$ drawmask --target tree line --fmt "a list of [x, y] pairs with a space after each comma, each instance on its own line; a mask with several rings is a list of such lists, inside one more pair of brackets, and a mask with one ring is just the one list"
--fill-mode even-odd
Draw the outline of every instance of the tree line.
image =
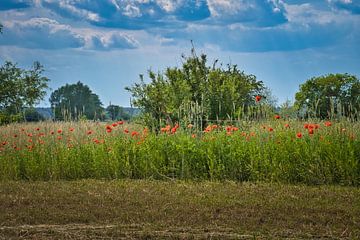
[[[197, 55], [193, 48], [189, 56], [182, 55], [182, 67], [168, 67], [162, 72], [148, 71], [148, 80], [141, 74], [139, 82], [125, 88], [132, 96], [132, 104], [141, 110], [140, 120], [155, 131], [165, 124], [173, 124], [177, 122], [195, 125], [201, 129], [210, 121], [214, 122], [223, 120], [260, 119], [279, 112], [285, 115], [303, 118], [323, 118], [345, 117], [355, 120], [359, 120], [360, 110], [360, 81], [356, 76], [348, 74], [330, 74], [309, 79], [299, 86], [299, 90], [296, 94], [294, 104], [286, 102], [278, 109], [270, 90], [255, 75], [247, 74], [240, 70], [237, 65], [224, 65], [216, 60], [210, 65], [205, 54]], [[38, 62], [34, 62], [33, 66], [28, 70], [20, 68], [12, 62], [5, 62], [0, 68], [0, 123], [29, 120], [29, 115], [34, 119], [41, 120], [34, 110], [34, 106], [44, 99], [50, 81], [44, 74], [44, 67]], [[78, 83], [64, 85], [52, 92], [49, 100], [53, 111], [55, 120], [73, 120], [90, 119], [94, 120], [117, 119], [127, 119], [131, 117], [119, 106], [111, 104], [104, 108], [99, 96], [83, 83]]]

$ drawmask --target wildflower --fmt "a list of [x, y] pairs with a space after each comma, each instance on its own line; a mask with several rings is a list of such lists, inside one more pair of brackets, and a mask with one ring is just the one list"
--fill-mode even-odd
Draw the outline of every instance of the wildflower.
[[212, 130], [219, 128], [217, 127], [219, 126], [215, 124], [211, 126]]
[[51, 131], [50, 134], [53, 135], [54, 135], [54, 131]]
[[304, 123], [304, 128], [307, 129], [309, 128], [309, 124], [307, 122], [305, 125]]
[[26, 135], [29, 137], [31, 137], [34, 136], [30, 133]]
[[13, 137], [16, 138], [19, 136], [16, 134], [15, 133]]
[[93, 132], [90, 130], [88, 130], [87, 133], [87, 135], [91, 135]]
[[191, 136], [192, 138], [196, 138], [196, 134], [192, 134]]
[[259, 102], [260, 101], [262, 97], [259, 95], [258, 94], [255, 98], [256, 102]]
[[131, 134], [132, 137], [138, 136], [140, 134], [136, 131], [133, 131]]
[[268, 128], [269, 132], [272, 132], [274, 129], [270, 127]]
[[107, 133], [111, 133], [112, 131], [112, 129], [111, 128], [107, 128], [106, 131]]
[[302, 138], [302, 134], [303, 133], [299, 132], [296, 134], [297, 138]]
[[72, 132], [74, 131], [74, 128], [70, 128], [69, 131]]
[[107, 125], [106, 128], [106, 130], [112, 130], [112, 127], [109, 125]]
[[161, 132], [169, 132], [171, 130], [171, 126], [169, 125], [165, 126], [167, 127], [161, 128]]
[[126, 129], [123, 131], [127, 134], [130, 132], [128, 131], [130, 130]]
[[61, 131], [63, 130], [59, 129], [58, 128], [57, 133], [61, 134], [63, 132]]
[[290, 128], [290, 126], [287, 122], [284, 126], [286, 128]]
[[3, 147], [4, 146], [8, 144], [8, 142], [4, 141], [2, 143]]
[[172, 134], [175, 134], [177, 130], [177, 127], [176, 126], [172, 128], [171, 131]]
[[213, 126], [209, 125], [205, 128], [204, 132], [211, 132], [212, 131], [212, 127]]
[[276, 119], [280, 119], [281, 118], [280, 115], [275, 115], [274, 118]]
[[60, 136], [58, 136], [57, 139], [60, 140], [63, 138]]
[[327, 127], [329, 127], [333, 124], [329, 121], [327, 121], [323, 124]]
[[40, 129], [41, 128], [36, 128], [36, 131], [39, 131]]
[[124, 121], [120, 121], [119, 120], [118, 125], [120, 125], [124, 124]]
[[314, 134], [314, 130], [311, 128], [309, 128], [308, 131], [309, 134], [312, 135]]
[[115, 127], [117, 126], [117, 123], [113, 123], [112, 126]]

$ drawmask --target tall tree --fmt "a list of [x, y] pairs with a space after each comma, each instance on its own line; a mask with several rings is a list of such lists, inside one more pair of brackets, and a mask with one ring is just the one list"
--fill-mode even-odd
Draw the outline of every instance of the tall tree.
[[0, 67], [0, 109], [10, 114], [17, 114], [22, 112], [25, 108], [34, 106], [37, 103], [44, 98], [48, 84], [49, 79], [42, 75], [44, 70], [42, 65], [38, 62], [34, 62], [34, 63], [31, 69], [27, 70], [22, 69], [16, 66], [16, 64], [7, 61], [5, 64]]
[[314, 77], [308, 80], [303, 84], [300, 85], [300, 89], [296, 94], [295, 98], [296, 100], [295, 105], [299, 111], [300, 110], [306, 113], [306, 115], [313, 117], [327, 118], [337, 116], [357, 117], [355, 116], [360, 113], [360, 82], [357, 77], [346, 73], [347, 74], [330, 74], [318, 77]]
[[80, 82], [75, 83], [77, 84], [67, 84], [54, 91], [51, 95], [49, 100], [54, 111], [55, 119], [60, 120], [77, 120], [85, 116], [88, 119], [102, 119], [104, 114], [101, 101], [97, 95], [91, 91], [89, 87]]
[[236, 118], [245, 107], [254, 104], [254, 96], [260, 93], [264, 87], [262, 81], [257, 81], [255, 75], [248, 75], [238, 69], [236, 65], [229, 65], [225, 68], [216, 66], [217, 62], [216, 60], [212, 66], [207, 66], [207, 58], [205, 54], [197, 56], [193, 48], [190, 57], [183, 56], [183, 64], [181, 68], [167, 68], [164, 73], [155, 73], [149, 70], [150, 83], [145, 83], [143, 76], [140, 76], [140, 82], [125, 88], [130, 91], [134, 99], [133, 105], [142, 109], [146, 123], [151, 127], [159, 128], [163, 121], [182, 121], [194, 123], [200, 127], [204, 126], [204, 121], [220, 119], [228, 119]]

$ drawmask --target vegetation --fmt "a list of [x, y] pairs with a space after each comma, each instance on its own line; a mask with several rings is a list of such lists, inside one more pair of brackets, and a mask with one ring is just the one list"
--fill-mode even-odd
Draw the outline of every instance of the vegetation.
[[55, 120], [68, 120], [90, 119], [95, 120], [104, 118], [104, 111], [99, 96], [92, 92], [88, 86], [80, 82], [74, 84], [67, 84], [54, 91], [49, 99], [51, 106], [54, 110]]
[[330, 74], [324, 76], [314, 77], [306, 81], [304, 84], [300, 85], [300, 89], [295, 96], [296, 100], [295, 104], [299, 110], [303, 110], [303, 111], [307, 117], [315, 117], [324, 119], [329, 118], [349, 117], [353, 120], [359, 119], [360, 113], [360, 80], [355, 76], [347, 74]]
[[0, 124], [24, 119], [25, 110], [32, 107], [45, 97], [49, 79], [43, 76], [42, 75], [44, 70], [42, 65], [38, 62], [34, 62], [33, 67], [29, 70], [25, 70], [18, 67], [13, 62], [5, 62], [5, 64], [0, 67]]
[[40, 125], [32, 124], [3, 126], [0, 131], [2, 141], [0, 151], [0, 179], [19, 180], [67, 180], [88, 178], [109, 179], [131, 178], [213, 180], [256, 181], [315, 184], [337, 184], [358, 186], [360, 182], [360, 140], [359, 123], [343, 122], [302, 122], [290, 120], [284, 120], [277, 115], [274, 120], [265, 122], [243, 122], [237, 125], [208, 125], [203, 132], [196, 131], [192, 126], [169, 125], [162, 128], [160, 134], [151, 133], [147, 128], [143, 129], [120, 121], [111, 125], [95, 123], [48, 123]]
[[265, 89], [263, 83], [257, 80], [254, 75], [248, 75], [238, 69], [236, 65], [228, 65], [225, 69], [218, 65], [216, 60], [212, 66], [207, 66], [207, 60], [206, 55], [197, 56], [193, 48], [191, 57], [183, 57], [184, 62], [181, 68], [167, 68], [164, 73], [155, 73], [149, 70], [150, 83], [145, 83], [143, 76], [140, 76], [140, 82], [126, 89], [132, 93], [134, 106], [138, 107], [142, 109], [145, 123], [149, 128], [159, 131], [161, 126], [164, 122], [171, 123], [177, 121], [186, 124], [191, 123], [203, 130], [205, 126], [205, 122], [210, 120], [214, 121], [220, 119], [239, 119], [243, 113], [247, 113], [249, 107], [254, 105], [254, 95], [260, 95]]
[[107, 114], [108, 112], [109, 117], [112, 121], [119, 120], [129, 120], [131, 115], [126, 112], [125, 112], [123, 108], [117, 105], [114, 105], [110, 104], [106, 109]]

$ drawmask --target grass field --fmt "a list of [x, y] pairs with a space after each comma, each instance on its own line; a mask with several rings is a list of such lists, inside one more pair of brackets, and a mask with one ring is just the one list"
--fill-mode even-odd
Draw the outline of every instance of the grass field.
[[149, 180], [118, 180], [114, 181], [83, 180], [79, 181], [31, 182], [0, 182], [0, 239], [165, 239], [267, 239], [271, 238], [304, 239], [360, 239], [360, 189], [354, 187], [289, 185], [279, 184], [220, 182], [153, 181]]
[[88, 122], [17, 124], [0, 127], [0, 180], [55, 180], [100, 179], [167, 179], [257, 181], [292, 183], [303, 183], [312, 185], [325, 184], [334, 184], [358, 186], [360, 182], [360, 124], [346, 121], [308, 122], [278, 119], [268, 121], [254, 122], [241, 122], [234, 126], [209, 124], [204, 131], [197, 131], [191, 126], [165, 126], [160, 134], [155, 134], [140, 126], [120, 122], [109, 124]]

